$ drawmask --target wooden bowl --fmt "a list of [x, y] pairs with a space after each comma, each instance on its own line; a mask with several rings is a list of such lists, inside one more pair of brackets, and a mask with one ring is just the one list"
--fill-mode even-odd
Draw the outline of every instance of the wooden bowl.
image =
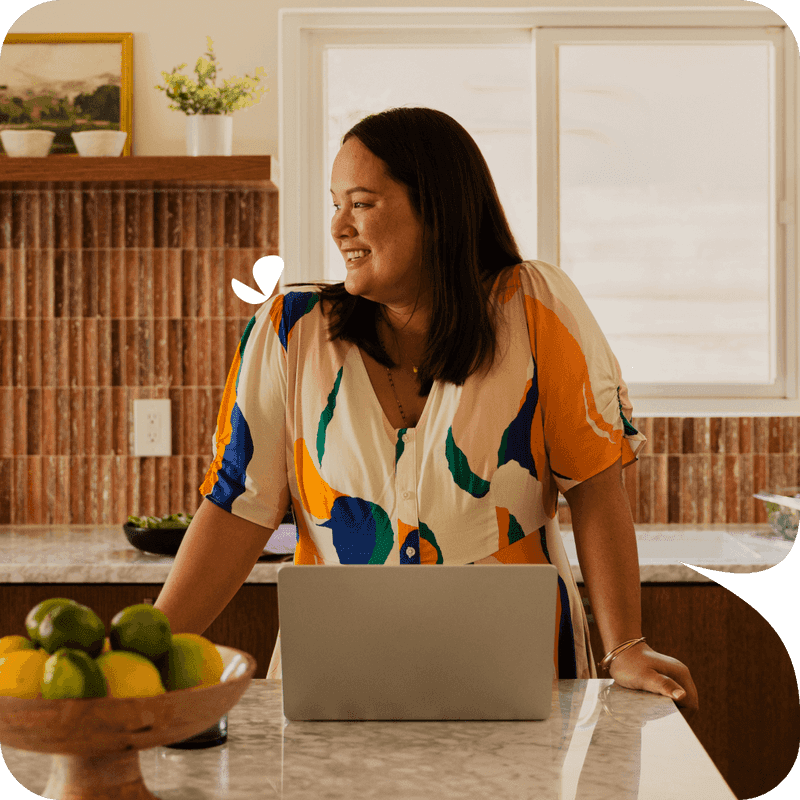
[[173, 691], [149, 698], [26, 699], [0, 696], [0, 744], [23, 750], [54, 754], [53, 765], [44, 796], [53, 800], [96, 800], [113, 797], [117, 800], [158, 800], [144, 785], [140, 769], [138, 751], [181, 741], [207, 729], [217, 722], [237, 703], [250, 684], [257, 665], [253, 656], [235, 649], [217, 645], [225, 667], [220, 684]]

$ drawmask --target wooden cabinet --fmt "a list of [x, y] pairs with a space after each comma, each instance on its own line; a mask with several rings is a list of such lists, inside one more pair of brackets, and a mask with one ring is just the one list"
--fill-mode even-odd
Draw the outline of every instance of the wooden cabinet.
[[[642, 612], [643, 632], [652, 648], [681, 661], [689, 668], [698, 691], [700, 709], [688, 723], [738, 798], [756, 798], [778, 785], [793, 767], [800, 743], [800, 709], [796, 676], [788, 652], [774, 629], [760, 614], [737, 596], [717, 584], [642, 584]], [[598, 661], [604, 654], [597, 629], [589, 618], [593, 649]], [[586, 588], [581, 586], [581, 595], [586, 598]]]
[[[39, 602], [50, 597], [65, 597], [88, 606], [95, 611], [107, 627], [117, 612], [130, 605], [155, 600], [163, 587], [159, 584], [59, 584], [0, 584], [0, 635], [19, 634], [25, 635], [24, 618], [28, 611]], [[278, 630], [277, 586], [273, 584], [244, 584], [221, 614], [203, 634], [214, 643], [234, 647], [254, 655], [258, 663], [254, 678], [265, 678]]]

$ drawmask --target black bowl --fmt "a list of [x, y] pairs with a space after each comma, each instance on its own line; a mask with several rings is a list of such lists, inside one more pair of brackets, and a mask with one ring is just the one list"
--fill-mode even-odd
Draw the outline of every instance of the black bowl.
[[169, 529], [157, 529], [141, 528], [125, 522], [123, 529], [130, 544], [141, 551], [153, 554], [171, 556], [176, 555], [188, 527]]
[[[176, 555], [188, 527], [168, 529], [158, 529], [140, 528], [127, 522], [123, 524], [123, 529], [130, 544], [141, 551], [152, 554], [172, 556]], [[293, 560], [293, 554], [276, 554], [265, 550], [257, 561], [275, 561], [282, 562]], [[295, 520], [292, 510], [290, 506], [281, 524], [294, 524]]]

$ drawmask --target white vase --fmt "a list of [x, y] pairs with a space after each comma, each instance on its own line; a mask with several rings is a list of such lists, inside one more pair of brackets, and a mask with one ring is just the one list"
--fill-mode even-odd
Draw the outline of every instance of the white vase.
[[232, 115], [197, 114], [186, 116], [186, 135], [187, 155], [192, 156], [232, 156], [232, 129], [233, 119]]

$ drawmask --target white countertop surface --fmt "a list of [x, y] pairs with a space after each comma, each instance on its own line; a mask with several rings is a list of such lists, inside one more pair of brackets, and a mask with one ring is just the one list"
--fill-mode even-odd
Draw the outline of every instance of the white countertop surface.
[[[288, 800], [503, 800], [520, 797], [541, 800], [679, 800], [701, 797], [705, 800], [737, 800], [673, 702], [663, 696], [621, 688], [608, 679], [555, 681], [551, 715], [545, 721], [289, 722], [282, 715], [282, 681], [256, 679], [228, 715], [228, 742], [220, 747], [190, 751], [156, 747], [140, 753], [141, 774], [148, 789], [165, 800], [284, 798]], [[2, 755], [12, 775], [28, 790], [41, 794], [47, 783], [51, 756], [3, 747]]]
[[[163, 584], [175, 560], [171, 557], [143, 553], [129, 544], [120, 526], [0, 525], [0, 583], [146, 583]], [[637, 525], [641, 582], [709, 582], [706, 577], [683, 565], [682, 561], [706, 568], [735, 572], [761, 571], [780, 562], [791, 549], [792, 543], [772, 536], [767, 525], [665, 525]], [[278, 571], [286, 564], [258, 562], [247, 578], [246, 583], [276, 583]], [[291, 548], [294, 538], [293, 527], [281, 526], [270, 541], [270, 546], [282, 553]], [[565, 547], [577, 581], [582, 581], [571, 529], [563, 529]]]

